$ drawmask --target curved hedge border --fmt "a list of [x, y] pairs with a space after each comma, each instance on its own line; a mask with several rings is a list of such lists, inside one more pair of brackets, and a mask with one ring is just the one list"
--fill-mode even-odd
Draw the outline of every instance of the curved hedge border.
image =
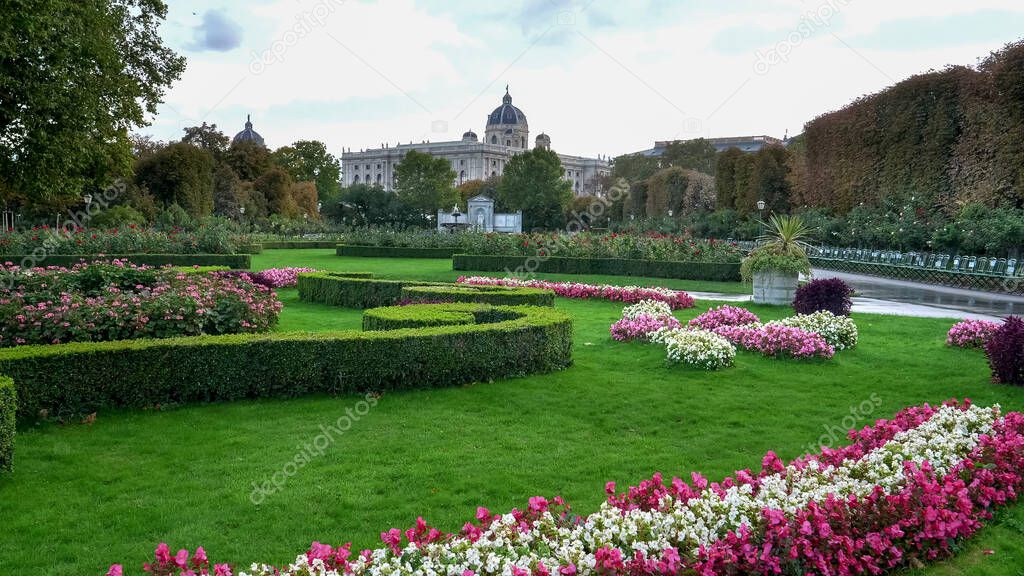
[[337, 244], [336, 254], [340, 256], [369, 257], [398, 258], [427, 258], [446, 259], [450, 258], [460, 249], [456, 248], [425, 248], [403, 247]]
[[263, 241], [259, 243], [263, 249], [334, 249], [338, 244], [338, 240], [295, 240], [293, 241]]
[[529, 305], [554, 306], [554, 293], [550, 290], [514, 287], [467, 286], [449, 283], [373, 279], [369, 273], [347, 273], [313, 272], [298, 274], [298, 287], [300, 300], [352, 308], [371, 308], [391, 305], [403, 300], [440, 300], [445, 301], [486, 303], [494, 305]]
[[17, 402], [16, 393], [12, 379], [5, 376], [0, 376], [0, 471], [11, 471], [13, 463], [14, 441], [16, 430], [16, 410]]
[[522, 305], [545, 306], [553, 306], [555, 295], [553, 291], [544, 289], [515, 287], [451, 285], [445, 287], [427, 286], [405, 286], [401, 291], [401, 300], [428, 301], [471, 302], [511, 306]]
[[594, 274], [720, 281], [740, 281], [740, 263], [689, 262], [596, 258], [539, 257], [478, 255], [454, 254], [453, 259], [453, 270], [466, 271], [498, 271], [513, 274], [526, 272], [577, 274]]
[[525, 315], [517, 309], [506, 307], [496, 308], [488, 305], [475, 303], [452, 303], [450, 304], [422, 304], [376, 308], [365, 311], [363, 315], [363, 330], [369, 331], [463, 325], [494, 323], [513, 320]]
[[78, 255], [48, 254], [38, 258], [33, 255], [16, 255], [0, 256], [0, 262], [10, 262], [16, 265], [25, 267], [50, 266], [72, 266], [82, 261], [90, 262], [100, 260], [108, 261], [115, 259], [125, 260], [138, 265], [161, 266], [169, 265], [176, 266], [225, 266], [235, 269], [249, 269], [251, 265], [251, 256], [247, 254], [128, 254]]
[[313, 393], [345, 394], [362, 391], [438, 387], [560, 369], [571, 364], [572, 322], [568, 314], [544, 307], [492, 307], [482, 304], [436, 304], [409, 307], [405, 314], [427, 314], [436, 309], [472, 313], [475, 318], [505, 318], [493, 323], [424, 327], [389, 331], [246, 334], [23, 346], [0, 350], [0, 373], [14, 379], [21, 419], [32, 418], [44, 411], [51, 416], [64, 417], [115, 407], [139, 408], [173, 403], [218, 401], [260, 397], [287, 397]]

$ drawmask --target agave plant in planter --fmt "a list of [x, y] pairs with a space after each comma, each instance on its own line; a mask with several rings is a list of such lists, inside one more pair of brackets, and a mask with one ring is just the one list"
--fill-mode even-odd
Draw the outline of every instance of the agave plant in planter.
[[741, 263], [741, 271], [744, 281], [753, 283], [753, 301], [757, 303], [787, 305], [792, 302], [797, 288], [800, 273], [810, 274], [810, 263], [806, 254], [807, 241], [812, 231], [799, 217], [784, 215], [772, 215], [766, 224], [768, 232], [758, 239], [760, 245], [752, 251]]

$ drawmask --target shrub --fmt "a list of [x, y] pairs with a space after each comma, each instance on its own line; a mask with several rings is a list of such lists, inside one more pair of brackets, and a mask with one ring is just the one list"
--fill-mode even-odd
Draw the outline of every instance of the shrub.
[[985, 346], [985, 350], [992, 373], [994, 381], [1019, 386], [1024, 385], [1024, 319], [1018, 316], [1009, 316], [992, 334]]
[[123, 254], [112, 252], [98, 256], [94, 254], [51, 254], [43, 253], [0, 256], [0, 264], [15, 265], [25, 268], [45, 266], [71, 266], [85, 262], [116, 260], [127, 261], [140, 266], [227, 266], [234, 269], [247, 269], [251, 267], [251, 256], [246, 254]]
[[851, 298], [854, 293], [853, 288], [839, 278], [825, 278], [813, 280], [798, 287], [793, 302], [793, 308], [799, 314], [811, 314], [822, 310], [827, 311], [837, 316], [848, 316], [851, 310], [852, 302]]
[[17, 399], [13, 381], [10, 377], [0, 376], [0, 472], [11, 472], [13, 465], [13, 457], [16, 428], [16, 413]]
[[234, 234], [225, 224], [211, 221], [190, 231], [174, 227], [164, 231], [131, 224], [118, 228], [83, 228], [70, 225], [56, 229], [44, 226], [21, 232], [5, 231], [0, 233], [0, 255], [9, 258], [13, 255], [26, 255], [40, 252], [58, 255], [165, 254], [232, 254], [236, 252], [238, 244], [248, 243]]
[[963, 348], [979, 348], [984, 349], [991, 336], [1000, 328], [1000, 323], [982, 320], [964, 320], [953, 325], [947, 334], [946, 344]]
[[554, 306], [555, 293], [549, 290], [532, 288], [456, 285], [454, 286], [406, 286], [401, 289], [400, 299], [406, 301], [418, 301], [472, 302], [496, 305], [512, 305]]
[[713, 331], [747, 350], [758, 352], [765, 356], [772, 357], [812, 358], [814, 357], [831, 358], [835, 351], [819, 334], [803, 330], [799, 328], [770, 323], [762, 326], [757, 325], [737, 326], [720, 326]]
[[760, 319], [753, 313], [743, 308], [726, 305], [722, 305], [716, 308], [713, 308], [703, 313], [692, 319], [688, 323], [690, 327], [707, 330], [712, 330], [721, 326], [736, 326], [749, 324], [760, 323]]
[[837, 350], [851, 349], [856, 346], [858, 339], [858, 329], [853, 320], [847, 316], [838, 316], [826, 311], [820, 311], [812, 314], [801, 314], [767, 323], [770, 325], [778, 325], [796, 328], [819, 335], [831, 346]]
[[624, 317], [611, 325], [610, 330], [613, 339], [620, 341], [628, 341], [637, 340], [648, 341], [654, 333], [667, 329], [676, 329], [680, 327], [680, 323], [675, 317], [668, 315], [639, 314], [632, 317]]
[[244, 280], [212, 274], [187, 273], [169, 269], [156, 269], [115, 262], [78, 265], [72, 268], [28, 269], [0, 266], [0, 346], [168, 337], [204, 334], [223, 334], [266, 331], [276, 323], [281, 304], [271, 289]]
[[629, 276], [721, 281], [738, 281], [740, 277], [740, 267], [738, 263], [724, 262], [704, 262], [585, 257], [553, 257], [456, 254], [453, 258], [453, 270], [486, 271], [513, 273], [528, 272], [574, 274], [595, 274]]
[[725, 338], [712, 332], [703, 330], [676, 330], [665, 337], [664, 342], [666, 346], [667, 359], [671, 363], [684, 363], [708, 370], [714, 370], [733, 365], [737, 349]]
[[293, 287], [297, 285], [297, 277], [299, 273], [314, 272], [317, 270], [310, 268], [284, 267], [286, 268], [279, 268], [267, 269], [257, 272], [240, 271], [220, 272], [217, 275], [228, 277], [236, 277], [243, 278], [251, 283], [273, 288]]
[[622, 310], [622, 317], [628, 319], [634, 319], [642, 315], [658, 317], [663, 316], [672, 316], [672, 309], [667, 303], [655, 300], [644, 300], [626, 307]]
[[[560, 369], [572, 364], [572, 318], [550, 307], [491, 307], [481, 304], [443, 304], [441, 310], [472, 313], [488, 323], [367, 332], [241, 334], [78, 343], [0, 349], [0, 372], [16, 380], [19, 412], [32, 417], [44, 409], [52, 416], [63, 417], [116, 407], [139, 408], [186, 402], [205, 402], [261, 397], [289, 397], [313, 393], [343, 394], [374, 390], [379, 391], [447, 386]], [[436, 309], [420, 305], [399, 310], [427, 311]], [[490, 321], [498, 314], [507, 315], [508, 320]]]
[[407, 286], [421, 286], [452, 287], [452, 284], [412, 281], [383, 280], [373, 279], [369, 273], [364, 277], [359, 273], [342, 273], [321, 272], [299, 274], [297, 282], [300, 300], [352, 308], [371, 308], [391, 305], [401, 300], [403, 288]]

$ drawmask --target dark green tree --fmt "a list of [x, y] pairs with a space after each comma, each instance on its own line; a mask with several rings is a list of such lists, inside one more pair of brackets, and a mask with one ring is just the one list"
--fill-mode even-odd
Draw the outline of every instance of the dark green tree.
[[323, 212], [325, 218], [357, 226], [415, 226], [424, 224], [423, 215], [405, 203], [399, 195], [385, 191], [382, 187], [363, 184], [357, 184], [342, 189], [337, 202], [324, 205]]
[[219, 161], [222, 159], [228, 148], [230, 141], [229, 137], [217, 129], [216, 124], [208, 124], [204, 121], [200, 126], [187, 127], [183, 129], [185, 135], [181, 141], [204, 149], [211, 153], [212, 156]]
[[573, 198], [571, 184], [562, 178], [563, 170], [559, 157], [555, 152], [542, 148], [536, 148], [512, 157], [506, 165], [498, 191], [498, 203], [510, 210], [523, 210], [524, 228], [557, 228], [565, 225], [565, 213]]
[[214, 206], [213, 195], [214, 170], [215, 162], [209, 151], [184, 143], [179, 142], [171, 144], [138, 162], [136, 168], [136, 183], [144, 188], [165, 206], [175, 204], [179, 206], [193, 218], [211, 215]]
[[629, 154], [616, 157], [612, 163], [612, 176], [616, 178], [624, 178], [631, 183], [645, 180], [660, 168], [658, 157], [652, 157], [641, 154]]
[[736, 173], [738, 161], [745, 153], [734, 147], [726, 150], [718, 156], [716, 170], [716, 209], [721, 210], [732, 209], [736, 207], [737, 189], [737, 182]]
[[292, 179], [282, 168], [274, 166], [253, 182], [253, 191], [266, 199], [267, 211], [268, 215], [278, 214], [287, 218], [295, 217], [299, 211], [298, 207], [291, 195]]
[[146, 125], [146, 114], [155, 114], [165, 90], [184, 70], [185, 60], [164, 45], [158, 31], [168, 9], [161, 0], [6, 0], [0, 19], [0, 188], [20, 192], [30, 201], [56, 197], [77, 197], [85, 191], [105, 187], [117, 177], [131, 172], [132, 144], [129, 135], [132, 128]]
[[266, 147], [254, 142], [243, 141], [234, 143], [228, 148], [225, 158], [226, 163], [232, 168], [241, 180], [253, 182], [259, 178], [274, 166], [270, 152]]
[[311, 140], [300, 140], [291, 145], [280, 148], [273, 152], [272, 156], [275, 163], [289, 173], [292, 179], [297, 182], [314, 182], [319, 196], [321, 200], [334, 198], [340, 190], [341, 170], [341, 165], [338, 159], [327, 151], [325, 144], [319, 141]]
[[396, 194], [407, 204], [425, 214], [434, 213], [437, 209], [454, 205], [458, 197], [453, 185], [456, 175], [447, 160], [413, 150], [407, 153], [395, 169], [396, 177]]
[[669, 143], [661, 157], [661, 166], [666, 167], [677, 167], [702, 172], [714, 176], [716, 170], [717, 150], [709, 141], [703, 138], [691, 139], [693, 140], [677, 141]]

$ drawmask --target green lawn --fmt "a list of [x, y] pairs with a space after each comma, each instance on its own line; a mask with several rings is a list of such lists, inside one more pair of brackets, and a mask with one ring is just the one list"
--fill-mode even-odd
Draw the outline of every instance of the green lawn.
[[[575, 367], [557, 373], [455, 388], [387, 394], [347, 432], [258, 507], [249, 502], [253, 483], [269, 477], [362, 397], [314, 397], [187, 406], [161, 411], [101, 412], [94, 424], [44, 425], [19, 432], [14, 474], [0, 476], [0, 574], [101, 574], [115, 560], [136, 569], [160, 540], [176, 548], [203, 545], [213, 559], [288, 562], [313, 540], [375, 547], [382, 529], [409, 526], [419, 514], [443, 529], [456, 530], [481, 504], [497, 511], [524, 505], [529, 495], [564, 495], [579, 513], [594, 510], [602, 500], [604, 482], [634, 483], [658, 470], [675, 475], [698, 469], [713, 479], [757, 464], [769, 448], [788, 458], [798, 455], [863, 402], [877, 399], [880, 405], [855, 425], [886, 416], [907, 405], [967, 396], [982, 404], [1000, 403], [1007, 409], [1024, 410], [1024, 390], [992, 385], [981, 353], [944, 347], [943, 340], [951, 321], [855, 315], [861, 334], [860, 346], [827, 362], [778, 361], [740, 352], [735, 367], [712, 373], [664, 365], [661, 347], [612, 342], [607, 331], [622, 309], [615, 303], [558, 299], [556, 306], [571, 313], [575, 321]], [[1024, 564], [1024, 507], [1017, 505], [971, 541], [959, 557], [917, 573], [932, 576], [957, 574], [1016, 575]], [[323, 251], [273, 251], [255, 258], [258, 267], [301, 265], [340, 270], [368, 270], [392, 277], [452, 278], [443, 261], [340, 258]], [[279, 330], [317, 330], [326, 325], [359, 327], [360, 312], [299, 302], [294, 289], [280, 291], [285, 304]], [[718, 291], [731, 286], [653, 281], [649, 282]], [[765, 319], [785, 316], [787, 310], [751, 307]], [[676, 313], [688, 320], [709, 306], [701, 301], [697, 308]], [[604, 277], [587, 279], [624, 284], [636, 280]]]

